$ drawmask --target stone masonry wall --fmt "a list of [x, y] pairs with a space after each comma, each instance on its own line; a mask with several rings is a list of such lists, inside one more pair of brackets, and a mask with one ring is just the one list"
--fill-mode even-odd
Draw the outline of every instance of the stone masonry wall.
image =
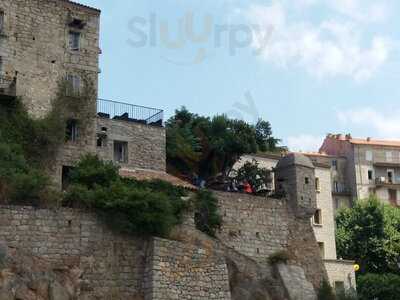
[[119, 299], [142, 299], [142, 283], [145, 265], [145, 260], [148, 242], [137, 238], [130, 238], [112, 233], [93, 215], [70, 209], [63, 209], [54, 211], [48, 210], [39, 210], [29, 207], [0, 207], [0, 241], [24, 253], [44, 259], [49, 262], [54, 270], [66, 268], [79, 268], [82, 273], [81, 299]]
[[165, 128], [161, 127], [152, 126], [131, 122], [101, 118], [97, 118], [97, 130], [99, 133], [104, 126], [107, 130], [107, 138], [104, 147], [97, 147], [97, 152], [102, 159], [107, 160], [113, 160], [114, 146], [114, 141], [128, 142], [128, 163], [120, 163], [121, 168], [133, 169], [138, 168], [162, 171], [166, 171], [166, 137]]
[[207, 300], [211, 299], [226, 300], [231, 300], [227, 265], [224, 256], [217, 255], [213, 249], [202, 248], [192, 244], [155, 238], [153, 240], [151, 265], [150, 272], [146, 275], [150, 282], [146, 287], [146, 295], [145, 300], [157, 300], [188, 299]]
[[261, 263], [266, 263], [269, 256], [275, 252], [285, 249], [288, 243], [288, 234], [289, 216], [285, 200], [268, 198], [236, 193], [221, 193], [217, 193], [221, 214], [223, 218], [223, 225], [218, 236], [220, 240], [237, 251]]
[[[99, 68], [98, 57], [100, 52], [99, 45], [99, 11], [66, 1], [54, 0], [1, 0], [0, 9], [5, 13], [4, 34], [0, 38], [0, 55], [3, 60], [5, 75], [17, 79], [16, 91], [18, 96], [23, 96], [24, 102], [32, 114], [37, 117], [44, 116], [49, 109], [51, 101], [56, 94], [58, 81], [70, 74], [85, 72], [94, 82], [97, 91], [97, 76]], [[69, 50], [69, 32], [71, 28], [67, 25], [70, 18], [79, 18], [87, 25], [81, 30], [81, 48], [77, 51]], [[92, 109], [95, 110], [95, 102]]]

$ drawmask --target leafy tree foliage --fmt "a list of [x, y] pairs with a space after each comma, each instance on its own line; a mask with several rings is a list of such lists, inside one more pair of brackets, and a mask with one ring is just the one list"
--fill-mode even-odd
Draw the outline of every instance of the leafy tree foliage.
[[267, 189], [267, 184], [272, 182], [271, 172], [268, 169], [260, 167], [258, 161], [253, 159], [252, 162], [247, 161], [246, 163], [235, 172], [234, 180], [237, 182], [243, 182], [247, 181], [250, 185], [255, 193]]
[[393, 274], [367, 274], [359, 277], [357, 281], [357, 288], [360, 299], [365, 300], [373, 300], [377, 299], [382, 300], [395, 300], [399, 299], [400, 291], [400, 276]]
[[336, 219], [337, 225], [337, 233], [336, 237], [337, 243], [338, 256], [347, 259], [355, 260], [360, 266], [360, 274], [375, 273], [381, 274], [388, 273], [395, 273], [400, 274], [398, 263], [400, 256], [400, 209], [381, 204], [378, 199], [373, 198], [363, 201], [359, 201], [353, 208], [341, 210], [338, 214]]
[[275, 151], [279, 140], [273, 138], [270, 123], [260, 120], [256, 126], [247, 123], [241, 120], [231, 119], [224, 115], [221, 115], [210, 118], [191, 113], [184, 107], [174, 113], [176, 114], [166, 122], [167, 136], [167, 161], [169, 170], [174, 173], [184, 174], [192, 178], [197, 176], [203, 179], [208, 180], [218, 175], [221, 175], [226, 178], [234, 164], [243, 154], [250, 153], [255, 153], [258, 151]]

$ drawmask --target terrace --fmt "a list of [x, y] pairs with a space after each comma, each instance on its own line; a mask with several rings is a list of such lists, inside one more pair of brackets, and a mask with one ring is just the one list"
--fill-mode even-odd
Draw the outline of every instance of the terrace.
[[107, 118], [116, 120], [120, 120], [154, 126], [163, 127], [163, 110], [142, 106], [134, 105], [126, 103], [108, 100], [102, 99], [97, 99], [97, 113], [99, 117], [103, 118]]

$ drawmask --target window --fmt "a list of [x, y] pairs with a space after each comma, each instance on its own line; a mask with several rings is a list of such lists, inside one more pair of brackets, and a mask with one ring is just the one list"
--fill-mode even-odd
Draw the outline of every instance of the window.
[[320, 192], [320, 181], [318, 177], [316, 178], [315, 179], [315, 188], [317, 192]]
[[318, 246], [320, 251], [321, 258], [324, 259], [325, 257], [325, 252], [324, 243], [322, 242], [318, 242]]
[[127, 163], [128, 161], [128, 143], [126, 142], [114, 141], [114, 159], [116, 162], [123, 163]]
[[387, 170], [388, 183], [392, 184], [393, 182], [394, 184], [394, 170]]
[[105, 136], [101, 135], [97, 135], [97, 142], [96, 140], [97, 147], [102, 148], [100, 147], [105, 147], [107, 144], [107, 138]]
[[67, 85], [68, 83], [67, 90], [67, 96], [77, 96], [80, 94], [81, 84], [81, 80], [80, 76], [76, 75], [69, 74], [68, 76], [67, 74]]
[[305, 177], [305, 184], [309, 184], [309, 178], [307, 177]]
[[70, 184], [71, 173], [74, 168], [69, 166], [63, 166], [62, 169], [62, 190], [65, 191], [67, 189]]
[[314, 215], [313, 220], [314, 225], [322, 225], [322, 213], [321, 209], [317, 209]]
[[345, 289], [344, 282], [340, 281], [335, 281], [334, 285], [335, 289], [335, 290], [336, 295], [344, 295], [345, 293]]
[[390, 189], [388, 190], [389, 196], [389, 200], [392, 205], [397, 206], [398, 202], [397, 204], [397, 191], [395, 190]]
[[386, 161], [388, 162], [392, 162], [393, 158], [393, 153], [389, 151], [387, 152], [386, 153]]
[[372, 161], [373, 159], [373, 155], [371, 150], [367, 150], [366, 153], [366, 160], [368, 161]]
[[368, 180], [372, 181], [373, 179], [373, 171], [372, 170], [368, 170]]
[[5, 14], [4, 11], [0, 11], [0, 32], [3, 32], [4, 30], [4, 21], [5, 17], [4, 19]]
[[70, 31], [69, 34], [69, 46], [70, 50], [77, 51], [81, 50], [80, 49], [80, 42], [81, 36], [80, 32], [72, 31]]
[[334, 192], [338, 193], [339, 191], [339, 183], [336, 181], [334, 181], [334, 186], [333, 184]]
[[334, 170], [338, 170], [338, 167], [337, 160], [332, 160], [332, 169]]
[[78, 125], [76, 120], [70, 119], [72, 120], [68, 120], [66, 126], [66, 141], [76, 142], [78, 138]]
[[3, 57], [0, 56], [0, 75], [4, 74], [3, 73]]
[[335, 209], [338, 210], [341, 206], [340, 200], [338, 198], [334, 198], [335, 205]]

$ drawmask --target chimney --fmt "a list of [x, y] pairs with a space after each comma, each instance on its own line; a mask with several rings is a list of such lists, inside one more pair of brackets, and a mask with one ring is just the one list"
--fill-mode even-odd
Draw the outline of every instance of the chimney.
[[370, 142], [371, 141], [371, 137], [367, 137], [367, 141]]
[[346, 140], [348, 141], [352, 139], [352, 138], [351, 134], [346, 134]]

